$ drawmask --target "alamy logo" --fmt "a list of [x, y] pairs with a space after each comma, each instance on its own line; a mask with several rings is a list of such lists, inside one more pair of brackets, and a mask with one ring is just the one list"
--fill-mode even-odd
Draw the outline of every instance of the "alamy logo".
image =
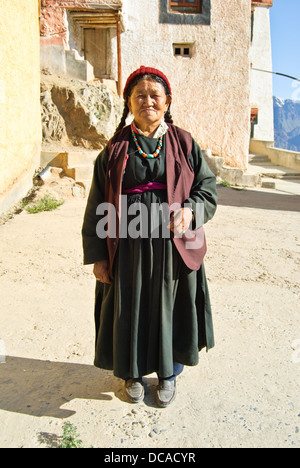
[[[130, 238], [134, 239], [143, 238], [158, 238], [169, 239], [171, 236], [170, 225], [171, 214], [177, 212], [177, 219], [179, 227], [184, 224], [183, 219], [182, 208], [186, 208], [193, 209], [190, 203], [185, 203], [183, 206], [177, 202], [170, 206], [166, 203], [151, 203], [150, 207], [140, 202], [128, 203], [127, 195], [121, 195], [119, 202], [119, 213], [117, 211], [114, 205], [109, 203], [103, 203], [99, 204], [96, 210], [96, 214], [99, 218], [96, 228], [97, 236], [101, 239], [112, 238]], [[190, 250], [197, 249], [203, 246], [204, 238], [195, 234], [193, 230], [189, 227], [174, 233], [174, 238], [184, 238], [186, 245], [186, 249]], [[197, 224], [203, 227], [204, 221], [204, 204], [199, 202], [196, 206], [196, 214]], [[123, 213], [120, 217], [120, 225], [119, 222], [119, 214]]]

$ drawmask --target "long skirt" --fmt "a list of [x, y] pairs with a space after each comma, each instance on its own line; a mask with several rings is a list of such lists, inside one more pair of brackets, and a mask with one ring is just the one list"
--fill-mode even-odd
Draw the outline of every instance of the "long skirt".
[[[143, 377], [156, 371], [162, 379], [172, 375], [174, 362], [189, 366], [196, 366], [199, 361], [199, 351], [205, 347], [209, 351], [214, 345], [214, 335], [210, 301], [204, 265], [197, 271], [190, 270], [183, 262], [171, 238], [160, 237], [134, 238], [129, 236], [120, 239], [114, 266], [114, 278], [112, 284], [104, 284], [97, 282], [95, 308], [96, 341], [95, 348], [95, 367], [112, 370], [115, 376], [123, 379]], [[142, 194], [138, 200], [150, 207], [151, 203], [159, 203], [163, 201], [159, 190]]]

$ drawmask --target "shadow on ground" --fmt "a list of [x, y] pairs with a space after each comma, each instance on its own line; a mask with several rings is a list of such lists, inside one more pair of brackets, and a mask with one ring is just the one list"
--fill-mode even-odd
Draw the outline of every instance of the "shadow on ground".
[[46, 361], [8, 356], [5, 363], [0, 364], [0, 409], [7, 411], [31, 415], [39, 417], [46, 416], [65, 419], [76, 413], [67, 409], [61, 407], [74, 399], [112, 400], [112, 396], [107, 393], [114, 393], [116, 397], [126, 402], [121, 380], [114, 377], [110, 372], [101, 370], [89, 365]]
[[297, 195], [292, 195], [251, 190], [235, 189], [218, 185], [219, 205], [228, 206], [253, 208], [258, 209], [282, 211], [300, 212], [300, 197]]

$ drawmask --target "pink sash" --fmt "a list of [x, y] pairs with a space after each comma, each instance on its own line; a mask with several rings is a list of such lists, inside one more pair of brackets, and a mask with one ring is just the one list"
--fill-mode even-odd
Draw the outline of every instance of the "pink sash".
[[157, 182], [148, 182], [150, 183], [140, 185], [136, 187], [129, 189], [123, 191], [124, 194], [139, 194], [143, 193], [147, 191], [156, 190], [166, 190], [167, 188], [168, 187], [164, 184]]

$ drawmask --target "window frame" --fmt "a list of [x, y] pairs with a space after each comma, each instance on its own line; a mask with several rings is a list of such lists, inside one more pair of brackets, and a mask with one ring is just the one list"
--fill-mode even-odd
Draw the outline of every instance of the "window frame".
[[[176, 58], [181, 57], [186, 59], [190, 59], [193, 57], [194, 53], [194, 48], [195, 44], [190, 42], [188, 43], [173, 43], [173, 56]], [[179, 51], [180, 49], [180, 53], [176, 53], [178, 49]], [[188, 50], [188, 53], [185, 53], [186, 50]]]
[[170, 3], [170, 0], [159, 0], [159, 7], [160, 5], [159, 14], [159, 22], [162, 24], [185, 25], [211, 25], [211, 6], [212, 0], [201, 0], [201, 13], [195, 13], [189, 12], [189, 13], [174, 11], [170, 11], [169, 7]]
[[[169, 0], [169, 11], [170, 13], [183, 14], [201, 14], [202, 12], [202, 0], [195, 0], [194, 3], [190, 2], [186, 0]], [[174, 8], [178, 7], [176, 8], [182, 8], [182, 9], [186, 8], [188, 10], [183, 10], [181, 11]], [[191, 7], [195, 8], [195, 11], [188, 11], [189, 7], [190, 9]]]

